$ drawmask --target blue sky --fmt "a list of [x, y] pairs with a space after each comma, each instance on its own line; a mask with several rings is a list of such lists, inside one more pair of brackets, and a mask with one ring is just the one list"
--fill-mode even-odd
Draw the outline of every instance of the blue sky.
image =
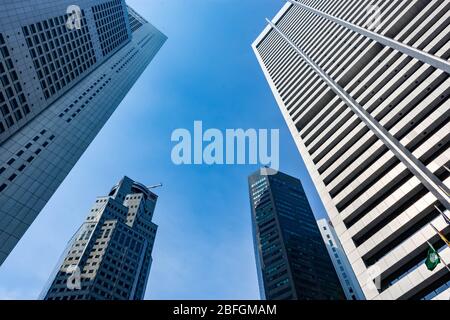
[[0, 269], [0, 299], [35, 299], [43, 288], [67, 242], [83, 221], [96, 197], [107, 194], [110, 188], [124, 175], [146, 184], [164, 182], [164, 187], [154, 191], [160, 195], [154, 218], [159, 227], [153, 254], [153, 263], [146, 295], [146, 299], [258, 299], [259, 295], [253, 250], [247, 182], [247, 176], [259, 167], [250, 165], [220, 166], [195, 165], [187, 166], [175, 166], [171, 160], [171, 133], [178, 128], [193, 130], [193, 121], [202, 120], [204, 128], [280, 129], [280, 170], [301, 179], [316, 216], [323, 216], [324, 211], [250, 45], [265, 26], [265, 17], [273, 17], [285, 2], [273, 0], [127, 0], [129, 4], [168, 36], [167, 42], [63, 183]]

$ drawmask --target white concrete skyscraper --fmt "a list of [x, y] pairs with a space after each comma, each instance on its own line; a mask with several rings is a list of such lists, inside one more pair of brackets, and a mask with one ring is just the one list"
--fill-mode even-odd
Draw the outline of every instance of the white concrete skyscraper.
[[66, 0], [54, 1], [20, 0], [16, 1], [2, 1], [0, 5], [0, 225], [0, 266], [5, 259], [100, 130], [167, 39], [163, 34], [125, 4], [123, 0], [102, 1], [98, 0], [80, 0], [75, 3]]
[[282, 113], [363, 291], [366, 299], [447, 299], [450, 295], [450, 273], [441, 262], [434, 271], [428, 271], [424, 263], [429, 246], [427, 241], [435, 247], [445, 261], [450, 262], [450, 249], [433, 229], [430, 222], [445, 236], [450, 235], [450, 227], [440, 214], [449, 210], [449, 175], [450, 51], [450, 1], [400, 0], [379, 1], [359, 0], [305, 0], [288, 2], [269, 24], [253, 44], [254, 51], [273, 92]]

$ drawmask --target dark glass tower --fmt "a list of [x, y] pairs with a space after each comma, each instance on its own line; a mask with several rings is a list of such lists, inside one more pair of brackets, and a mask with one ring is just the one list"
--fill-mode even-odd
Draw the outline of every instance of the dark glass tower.
[[262, 175], [259, 170], [248, 178], [252, 215], [255, 251], [261, 298], [271, 300], [332, 300], [345, 299], [340, 283], [319, 231], [316, 221], [301, 184], [300, 180], [280, 172], [273, 175]]

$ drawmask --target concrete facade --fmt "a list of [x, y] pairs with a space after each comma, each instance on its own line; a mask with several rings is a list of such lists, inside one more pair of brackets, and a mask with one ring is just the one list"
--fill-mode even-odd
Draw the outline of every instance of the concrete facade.
[[365, 296], [368, 299], [438, 299], [449, 294], [450, 274], [442, 263], [432, 273], [424, 266], [429, 240], [446, 261], [450, 261], [450, 250], [430, 226], [430, 221], [448, 237], [450, 230], [438, 211], [449, 211], [449, 107], [450, 81], [448, 71], [450, 54], [449, 27], [450, 2], [444, 1], [343, 1], [301, 1], [286, 4], [253, 44], [253, 48], [278, 104]]
[[152, 251], [158, 226], [151, 222], [158, 197], [143, 185], [132, 180], [125, 176], [110, 192], [108, 196], [97, 198], [86, 220], [71, 239], [54, 273], [50, 278], [48, 285], [43, 291], [41, 298], [47, 300], [142, 300], [144, 296], [152, 262]]

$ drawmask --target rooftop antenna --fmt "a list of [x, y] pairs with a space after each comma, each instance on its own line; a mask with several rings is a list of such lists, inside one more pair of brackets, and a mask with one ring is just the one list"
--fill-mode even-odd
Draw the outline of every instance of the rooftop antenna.
[[147, 189], [153, 189], [158, 188], [163, 186], [163, 184], [161, 183], [158, 184], [150, 186], [147, 186]]

